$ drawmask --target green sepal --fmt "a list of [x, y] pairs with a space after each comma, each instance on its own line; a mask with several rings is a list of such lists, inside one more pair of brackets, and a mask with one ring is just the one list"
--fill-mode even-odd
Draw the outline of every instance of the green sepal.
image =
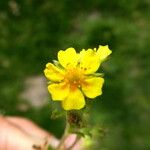
[[104, 77], [104, 73], [94, 73], [93, 76], [98, 77]]
[[54, 60], [53, 59], [53, 64], [54, 62], [55, 66], [61, 69], [65, 69], [64, 68], [59, 62], [60, 61]]
[[51, 119], [57, 119], [62, 117], [66, 114], [63, 113], [65, 112], [59, 111], [57, 109], [53, 109], [55, 110], [52, 110]]

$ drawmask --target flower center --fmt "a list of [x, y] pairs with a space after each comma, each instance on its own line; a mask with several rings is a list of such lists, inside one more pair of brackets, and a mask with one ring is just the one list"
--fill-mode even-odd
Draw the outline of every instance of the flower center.
[[82, 84], [84, 81], [84, 74], [82, 70], [77, 68], [75, 68], [71, 69], [67, 70], [67, 71], [65, 75], [65, 82], [71, 86], [69, 87], [73, 90], [77, 88], [80, 88]]

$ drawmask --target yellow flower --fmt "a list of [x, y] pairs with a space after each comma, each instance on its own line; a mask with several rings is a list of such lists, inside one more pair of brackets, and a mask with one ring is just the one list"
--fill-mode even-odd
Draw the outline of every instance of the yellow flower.
[[105, 60], [107, 56], [111, 54], [111, 50], [106, 46], [99, 46], [98, 50], [94, 49], [83, 50], [79, 53], [76, 53], [75, 49], [73, 48], [69, 48], [65, 50], [66, 51], [60, 50], [58, 53], [58, 61], [55, 61], [55, 64], [49, 63], [46, 64], [46, 67], [44, 71], [45, 76], [50, 80], [50, 84], [48, 86], [48, 90], [50, 93], [54, 101], [61, 101], [62, 105], [62, 107], [66, 110], [70, 110], [74, 109], [78, 110], [84, 107], [85, 105], [85, 96], [89, 98], [94, 98], [102, 94], [102, 88], [104, 81], [104, 79], [97, 74], [95, 73], [98, 69], [99, 68], [101, 63]]

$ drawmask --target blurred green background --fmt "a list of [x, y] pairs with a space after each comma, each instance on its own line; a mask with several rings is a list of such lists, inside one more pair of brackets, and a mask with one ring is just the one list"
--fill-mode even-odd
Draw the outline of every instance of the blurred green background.
[[[101, 150], [150, 150], [150, 90], [149, 73], [150, 60], [149, 55], [150, 37], [148, 32], [150, 24], [150, 13], [148, 13], [150, 1], [146, 0], [114, 0], [110, 1], [106, 0], [63, 0], [59, 1], [53, 0], [0, 0], [0, 113], [6, 115], [16, 115], [28, 117], [46, 129], [54, 133], [57, 137], [61, 136], [64, 125], [62, 119], [52, 120], [50, 118], [51, 110], [50, 97], [47, 92], [43, 72], [46, 63], [57, 58], [57, 52], [61, 49], [65, 49], [69, 47], [73, 47], [80, 51], [83, 48], [92, 48], [108, 44], [113, 52], [109, 60], [103, 64], [100, 71], [105, 73], [105, 84], [103, 90], [103, 95], [94, 102], [91, 112], [92, 123], [102, 125], [108, 130], [100, 145], [98, 145], [93, 149], [99, 150], [99, 146], [101, 147]], [[36, 99], [38, 99], [38, 107], [36, 104]], [[35, 99], [35, 104], [33, 104], [32, 99]], [[40, 91], [44, 93], [39, 96]]]

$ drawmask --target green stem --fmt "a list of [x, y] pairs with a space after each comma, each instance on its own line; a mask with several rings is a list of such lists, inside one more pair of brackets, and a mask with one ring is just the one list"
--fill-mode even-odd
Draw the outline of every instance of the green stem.
[[66, 125], [63, 135], [57, 148], [56, 149], [56, 150], [60, 150], [62, 147], [63, 145], [64, 147], [64, 143], [67, 137], [68, 137], [68, 133], [69, 127], [70, 127], [68, 122], [67, 119], [67, 113], [66, 116]]

